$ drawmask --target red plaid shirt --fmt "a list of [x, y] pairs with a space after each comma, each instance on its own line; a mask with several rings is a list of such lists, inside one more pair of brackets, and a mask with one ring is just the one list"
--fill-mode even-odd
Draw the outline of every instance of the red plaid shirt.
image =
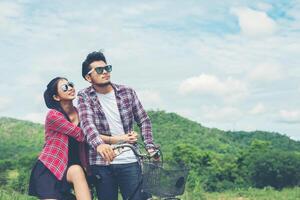
[[68, 160], [68, 136], [70, 136], [81, 142], [84, 141], [84, 136], [80, 128], [67, 120], [62, 113], [56, 110], [52, 109], [48, 112], [46, 117], [45, 126], [45, 142], [44, 147], [38, 159], [57, 177], [57, 179], [61, 180], [67, 168]]
[[[83, 132], [86, 136], [87, 142], [90, 146], [89, 155], [89, 163], [92, 165], [108, 165], [97, 152], [96, 150], [97, 146], [105, 142], [100, 138], [100, 134], [111, 135], [108, 123], [103, 110], [97, 96], [95, 89], [91, 86], [86, 88], [78, 93], [78, 109], [81, 125]], [[138, 98], [134, 90], [128, 87], [122, 85], [112, 84], [116, 97], [117, 105], [119, 110], [122, 123], [124, 131], [124, 133], [130, 133], [133, 129], [134, 121], [136, 121], [139, 127], [144, 140], [146, 147], [153, 147], [152, 129], [150, 120]]]

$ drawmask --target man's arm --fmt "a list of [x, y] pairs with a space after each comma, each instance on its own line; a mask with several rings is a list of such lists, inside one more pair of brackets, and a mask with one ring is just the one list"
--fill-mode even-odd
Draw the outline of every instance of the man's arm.
[[93, 112], [87, 99], [82, 96], [85, 95], [79, 93], [78, 96], [78, 108], [79, 116], [81, 123], [81, 127], [85, 136], [86, 136], [88, 144], [98, 152], [104, 160], [110, 162], [114, 159], [115, 155], [114, 151], [113, 151], [111, 146], [107, 144], [102, 140], [94, 123], [93, 116]]
[[155, 146], [153, 142], [152, 129], [152, 127], [150, 119], [143, 107], [140, 101], [137, 96], [136, 92], [133, 90], [132, 89], [133, 99], [132, 105], [134, 118], [137, 123], [139, 127], [145, 144], [147, 149], [154, 148]]

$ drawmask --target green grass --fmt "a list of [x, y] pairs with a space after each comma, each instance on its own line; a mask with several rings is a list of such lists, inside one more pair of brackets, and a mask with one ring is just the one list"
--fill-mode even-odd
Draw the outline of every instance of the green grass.
[[[200, 196], [196, 196], [188, 192], [186, 192], [181, 196], [181, 200], [300, 200], [300, 187], [296, 187], [298, 188], [285, 189], [281, 191], [278, 191], [271, 188], [259, 189], [255, 189], [251, 188], [246, 190], [242, 190], [228, 191], [221, 193], [205, 193]], [[15, 192], [11, 190], [0, 189], [0, 200], [36, 200], [36, 198], [30, 197], [26, 195]], [[118, 199], [121, 199], [120, 195]]]
[[33, 198], [27, 195], [25, 195], [15, 192], [11, 190], [5, 190], [0, 188], [0, 200], [36, 200], [36, 198]]
[[228, 191], [221, 193], [205, 193], [205, 196], [207, 200], [300, 200], [300, 187], [296, 187], [298, 188], [284, 189], [282, 191], [278, 191], [271, 188], [259, 189], [249, 188], [251, 189], [245, 190]]

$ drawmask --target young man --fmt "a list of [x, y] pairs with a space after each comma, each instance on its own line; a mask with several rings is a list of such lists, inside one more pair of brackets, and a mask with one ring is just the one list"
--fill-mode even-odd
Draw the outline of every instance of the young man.
[[[78, 108], [82, 129], [90, 146], [89, 155], [89, 160], [93, 175], [97, 176], [96, 187], [98, 199], [103, 200], [118, 200], [118, 189], [119, 187], [124, 200], [133, 194], [141, 178], [141, 170], [137, 159], [132, 151], [126, 151], [118, 156], [116, 156], [110, 144], [117, 143], [121, 141], [125, 141], [131, 143], [136, 143], [138, 135], [133, 130], [134, 120], [138, 124], [144, 142], [149, 152], [154, 151], [154, 145], [152, 135], [152, 129], [150, 120], [138, 98], [134, 90], [128, 87], [122, 85], [118, 85], [110, 82], [110, 73], [112, 70], [112, 66], [107, 64], [106, 59], [102, 52], [93, 52], [88, 54], [82, 65], [82, 75], [84, 79], [88, 81], [91, 85], [78, 93]], [[139, 200], [143, 199], [139, 189], [134, 196], [133, 200]]]

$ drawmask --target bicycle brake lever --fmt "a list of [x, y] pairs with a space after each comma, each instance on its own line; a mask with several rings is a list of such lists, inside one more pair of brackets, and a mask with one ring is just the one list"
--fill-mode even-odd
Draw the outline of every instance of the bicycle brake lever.
[[160, 156], [160, 150], [156, 149], [158, 150], [156, 150], [149, 154], [150, 157], [156, 159], [158, 159]]

